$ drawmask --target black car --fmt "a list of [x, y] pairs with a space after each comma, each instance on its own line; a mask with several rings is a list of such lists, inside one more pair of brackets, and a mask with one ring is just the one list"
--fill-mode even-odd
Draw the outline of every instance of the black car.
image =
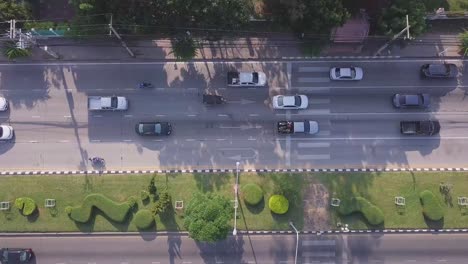
[[430, 98], [429, 94], [395, 94], [393, 97], [393, 104], [395, 108], [426, 108], [429, 106], [430, 102]]
[[435, 64], [425, 64], [421, 66], [421, 74], [423, 77], [430, 78], [455, 78], [458, 74], [458, 69], [456, 65], [455, 64], [445, 63], [439, 63]]
[[32, 249], [16, 248], [1, 248], [0, 251], [0, 263], [5, 264], [10, 264], [27, 263], [30, 261], [33, 256], [33, 252]]
[[440, 124], [438, 121], [426, 120], [424, 121], [404, 121], [400, 122], [400, 129], [402, 134], [405, 135], [413, 135], [432, 136], [438, 134], [440, 131]]
[[172, 127], [170, 123], [166, 122], [140, 122], [135, 126], [135, 130], [137, 134], [145, 136], [151, 136], [170, 135], [172, 132]]

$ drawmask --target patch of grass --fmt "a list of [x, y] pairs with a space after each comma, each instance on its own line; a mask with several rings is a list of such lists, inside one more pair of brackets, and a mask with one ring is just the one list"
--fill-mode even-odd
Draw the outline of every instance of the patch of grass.
[[328, 42], [323, 40], [317, 41], [311, 41], [307, 40], [301, 43], [301, 49], [304, 56], [310, 56], [308, 57], [318, 56], [320, 55], [322, 51], [328, 43]]
[[447, 1], [449, 5], [449, 11], [468, 11], [468, 2], [465, 0], [447, 0]]

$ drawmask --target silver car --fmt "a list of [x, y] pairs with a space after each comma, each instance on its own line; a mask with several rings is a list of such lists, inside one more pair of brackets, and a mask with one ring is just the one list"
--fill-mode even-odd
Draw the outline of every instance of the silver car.
[[308, 97], [304, 95], [296, 95], [292, 96], [282, 95], [278, 95], [273, 97], [272, 102], [274, 110], [275, 109], [306, 109], [308, 106]]
[[425, 108], [429, 107], [430, 103], [430, 98], [429, 94], [395, 94], [393, 97], [393, 106], [396, 108]]
[[358, 67], [342, 67], [344, 68], [339, 67], [335, 67], [330, 69], [330, 79], [333, 80], [348, 80], [353, 81], [362, 80], [363, 76], [363, 72], [362, 68]]

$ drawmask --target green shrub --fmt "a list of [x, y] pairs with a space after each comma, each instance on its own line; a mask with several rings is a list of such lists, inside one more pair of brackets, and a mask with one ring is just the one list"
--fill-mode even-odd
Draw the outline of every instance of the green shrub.
[[459, 36], [461, 40], [462, 53], [464, 53], [462, 54], [468, 53], [468, 31], [464, 31], [462, 34], [461, 32]]
[[339, 213], [343, 215], [348, 215], [354, 213], [360, 212], [370, 225], [381, 225], [384, 221], [384, 217], [383, 213], [381, 209], [374, 205], [366, 199], [362, 197], [354, 197], [350, 199], [342, 201], [338, 209]]
[[425, 190], [420, 193], [420, 200], [423, 208], [423, 212], [424, 216], [431, 220], [436, 221], [437, 221], [441, 220], [444, 216], [444, 214], [443, 209], [435, 195], [430, 191], [429, 190]]
[[141, 190], [140, 195], [141, 200], [144, 201], [148, 199], [149, 199], [149, 192], [145, 190]]
[[71, 219], [77, 222], [84, 223], [89, 221], [94, 207], [101, 211], [112, 220], [116, 222], [124, 222], [131, 207], [128, 201], [121, 203], [116, 203], [108, 198], [101, 194], [90, 194], [86, 196], [81, 206], [71, 207], [71, 211], [69, 215]]
[[22, 211], [22, 214], [26, 216], [30, 215], [35, 212], [37, 208], [36, 204], [34, 200], [28, 197], [20, 197], [22, 198], [17, 198], [15, 201], [15, 205], [18, 209]]
[[137, 204], [137, 197], [133, 196], [130, 196], [127, 201], [127, 202], [130, 207], [130, 208], [134, 208]]
[[260, 186], [254, 183], [249, 183], [244, 185], [241, 189], [245, 203], [249, 204], [250, 205], [256, 205], [261, 202], [264, 197], [263, 191]]
[[171, 198], [169, 193], [167, 189], [165, 188], [161, 190], [160, 193], [158, 201], [154, 204], [151, 210], [154, 215], [165, 212], [170, 205], [171, 203]]
[[73, 209], [73, 207], [71, 206], [66, 206], [65, 209], [66, 214], [69, 215], [70, 215]]
[[141, 209], [143, 210], [139, 210], [135, 215], [135, 219], [134, 222], [137, 228], [140, 229], [147, 229], [153, 226], [154, 224], [154, 217], [150, 210], [145, 209]]
[[155, 184], [155, 177], [154, 175], [151, 179], [149, 184], [147, 188], [148, 193], [153, 197], [155, 197], [157, 193], [157, 188]]
[[25, 49], [19, 48], [17, 47], [15, 42], [13, 41], [7, 41], [3, 46], [3, 53], [9, 60], [22, 57], [27, 57], [31, 55], [31, 51], [29, 49]]
[[289, 203], [287, 199], [282, 195], [274, 195], [270, 197], [269, 202], [269, 207], [272, 212], [278, 214], [284, 214], [288, 211], [289, 207]]

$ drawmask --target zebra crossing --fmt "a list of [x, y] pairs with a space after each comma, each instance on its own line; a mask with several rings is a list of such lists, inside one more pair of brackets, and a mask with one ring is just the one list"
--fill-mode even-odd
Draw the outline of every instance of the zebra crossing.
[[[322, 142], [310, 142], [311, 137], [306, 137], [303, 135], [293, 135], [287, 137], [284, 143], [286, 161], [286, 165], [290, 166], [292, 161], [300, 161], [301, 163], [309, 161], [316, 161], [318, 162], [331, 159], [331, 152], [332, 142], [320, 141]], [[317, 96], [309, 95], [309, 108], [302, 110], [293, 110], [282, 113], [277, 113], [277, 117], [283, 117], [290, 120], [313, 120], [319, 122], [319, 133], [312, 137], [326, 137], [331, 135], [331, 124], [329, 116], [331, 113], [331, 97], [324, 95]], [[288, 84], [294, 85], [288, 89], [296, 89], [295, 87], [300, 86], [299, 91], [306, 94], [311, 91], [314, 91], [316, 84], [321, 82], [326, 83], [330, 82], [329, 73], [330, 67], [308, 66], [302, 66], [295, 64], [288, 67]], [[325, 92], [329, 91], [329, 88], [321, 87], [317, 89]]]
[[333, 264], [338, 263], [339, 254], [337, 254], [337, 244], [335, 239], [325, 239], [309, 238], [305, 237], [300, 243], [301, 247], [300, 263], [305, 264], [310, 264], [314, 263], [319, 264]]

